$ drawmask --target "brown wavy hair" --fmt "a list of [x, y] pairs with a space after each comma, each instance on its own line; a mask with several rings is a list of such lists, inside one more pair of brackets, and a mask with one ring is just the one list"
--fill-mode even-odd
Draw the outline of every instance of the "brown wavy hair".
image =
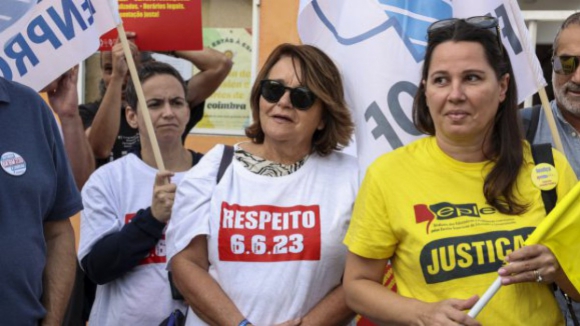
[[[504, 47], [498, 44], [496, 36], [489, 30], [475, 27], [463, 21], [459, 21], [448, 27], [436, 29], [429, 34], [427, 49], [421, 77], [423, 82], [427, 79], [433, 52], [437, 46], [447, 41], [458, 42], [473, 42], [481, 44], [484, 50], [487, 62], [495, 72], [498, 81], [507, 73], [510, 77], [505, 99], [499, 106], [493, 126], [485, 135], [485, 139], [490, 139], [491, 147], [489, 152], [482, 150], [486, 158], [495, 164], [484, 180], [483, 192], [487, 202], [501, 213], [511, 215], [519, 215], [527, 210], [528, 204], [519, 202], [515, 194], [517, 177], [524, 163], [523, 154], [523, 140], [517, 104], [517, 89], [513, 72], [508, 55]], [[437, 133], [426, 102], [425, 89], [425, 83], [422, 82], [414, 98], [413, 109], [413, 121], [417, 129], [424, 134], [433, 136]]]
[[312, 140], [312, 150], [322, 156], [328, 155], [334, 150], [338, 150], [348, 145], [354, 128], [350, 113], [346, 105], [341, 75], [333, 61], [321, 50], [311, 45], [297, 45], [285, 43], [275, 48], [266, 61], [257, 76], [251, 91], [250, 104], [252, 112], [253, 123], [244, 130], [246, 134], [255, 144], [263, 144], [265, 136], [261, 124], [259, 112], [259, 101], [261, 96], [260, 81], [267, 79], [271, 69], [282, 57], [292, 57], [293, 65], [301, 67], [301, 74], [298, 78], [299, 82], [313, 92], [322, 105], [322, 117], [325, 123], [324, 129], [315, 131]]

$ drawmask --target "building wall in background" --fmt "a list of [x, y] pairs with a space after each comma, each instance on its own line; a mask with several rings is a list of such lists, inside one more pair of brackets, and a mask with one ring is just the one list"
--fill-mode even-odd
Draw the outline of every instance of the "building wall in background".
[[300, 42], [296, 26], [297, 17], [299, 5], [299, 0], [261, 0], [260, 21], [260, 35], [259, 39], [260, 47], [259, 52], [258, 69], [261, 67], [273, 49], [278, 45], [282, 43], [298, 43]]

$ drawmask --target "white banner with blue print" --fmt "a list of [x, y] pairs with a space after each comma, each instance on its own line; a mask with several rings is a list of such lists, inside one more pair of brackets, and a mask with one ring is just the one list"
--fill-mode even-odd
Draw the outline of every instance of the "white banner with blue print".
[[493, 0], [479, 1], [457, 0], [453, 2], [453, 11], [454, 17], [466, 18], [467, 17], [485, 15], [491, 15], [498, 18], [500, 29], [501, 38], [504, 45], [509, 54], [517, 85], [518, 93], [518, 102], [521, 103], [527, 98], [536, 93], [538, 89], [547, 85], [543, 75], [541, 66], [538, 60], [520, 9], [516, 0]]
[[[511, 17], [512, 5], [506, 6], [501, 0], [481, 1], [457, 0], [453, 2], [444, 0], [301, 0], [298, 19], [298, 31], [303, 43], [315, 45], [331, 56], [342, 73], [345, 85], [345, 96], [355, 119], [357, 151], [362, 172], [381, 154], [402, 146], [422, 136], [414, 128], [411, 115], [412, 101], [420, 79], [420, 72], [426, 47], [426, 31], [431, 22], [456, 16], [462, 17], [491, 14], [499, 16], [503, 39], [510, 52], [530, 57], [525, 52], [519, 28], [511, 27], [518, 22], [504, 17]], [[518, 89], [521, 100], [538, 90], [535, 85]], [[524, 77], [516, 77], [518, 82], [526, 80], [533, 84], [538, 83], [529, 74]], [[516, 66], [518, 73], [532, 66], [525, 63], [524, 67]]]
[[37, 5], [36, 0], [2, 0], [0, 9], [0, 76], [26, 85], [38, 91], [63, 73], [95, 52], [99, 46], [99, 37], [116, 26], [120, 19], [117, 11], [113, 11], [111, 1], [95, 0], [40, 0]]

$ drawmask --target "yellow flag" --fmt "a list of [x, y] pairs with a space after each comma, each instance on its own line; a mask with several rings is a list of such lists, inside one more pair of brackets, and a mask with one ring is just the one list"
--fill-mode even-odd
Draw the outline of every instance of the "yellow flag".
[[578, 183], [556, 206], [550, 213], [537, 227], [525, 242], [526, 245], [541, 244], [549, 248], [556, 257], [561, 267], [577, 290], [580, 291], [580, 183]]

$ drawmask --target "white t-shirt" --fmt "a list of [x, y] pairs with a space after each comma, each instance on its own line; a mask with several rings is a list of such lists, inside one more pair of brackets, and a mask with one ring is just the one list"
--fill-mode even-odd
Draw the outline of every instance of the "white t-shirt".
[[[151, 206], [154, 181], [157, 171], [145, 163], [135, 155], [128, 155], [103, 166], [95, 171], [83, 188], [82, 194], [84, 209], [81, 213], [81, 231], [78, 257], [80, 261], [90, 252], [94, 244], [107, 235], [120, 230], [134, 216], [137, 211]], [[156, 326], [175, 309], [185, 310], [183, 303], [172, 299], [166, 271], [165, 242], [163, 237], [148, 256], [135, 268], [121, 277], [104, 285], [98, 285], [95, 299], [89, 319], [89, 325], [152, 325]], [[178, 173], [172, 178], [172, 182], [177, 184], [186, 173]]]
[[[246, 318], [255, 325], [272, 325], [303, 316], [340, 283], [344, 268], [346, 249], [342, 242], [348, 226], [358, 187], [358, 166], [354, 157], [336, 152], [324, 157], [313, 153], [300, 169], [288, 176], [272, 177], [258, 175], [249, 171], [235, 158], [216, 187], [216, 177], [223, 151], [223, 145], [218, 145], [207, 154], [194, 169], [190, 170], [179, 185], [172, 213], [172, 220], [167, 229], [167, 252], [168, 260], [187, 246], [193, 238], [199, 235], [208, 235], [209, 274], [213, 277]], [[187, 319], [187, 325], [206, 325], [190, 309]]]

